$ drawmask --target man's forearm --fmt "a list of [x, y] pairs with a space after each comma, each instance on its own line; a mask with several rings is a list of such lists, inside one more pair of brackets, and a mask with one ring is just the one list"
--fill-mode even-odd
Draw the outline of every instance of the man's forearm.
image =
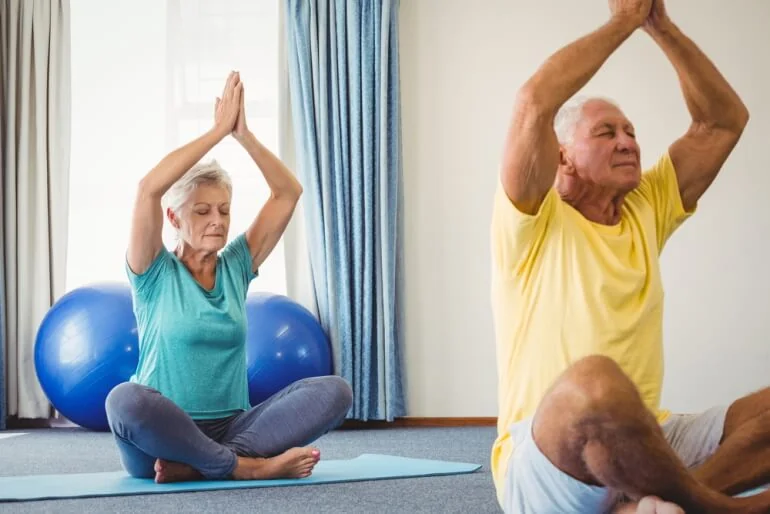
[[528, 95], [530, 100], [547, 109], [557, 109], [576, 93], [593, 77], [608, 58], [639, 26], [630, 19], [617, 17], [612, 19], [595, 31], [586, 35], [561, 49], [548, 58], [522, 89]]
[[708, 57], [670, 20], [665, 20], [653, 29], [647, 31], [661, 48], [676, 70], [688, 109], [694, 122], [714, 127], [741, 132], [748, 118], [748, 111], [739, 97]]

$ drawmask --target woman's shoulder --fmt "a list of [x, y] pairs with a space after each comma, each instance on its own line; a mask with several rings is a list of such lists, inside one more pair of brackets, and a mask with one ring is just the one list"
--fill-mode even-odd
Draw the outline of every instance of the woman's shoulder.
[[256, 272], [252, 270], [252, 256], [248, 244], [245, 233], [241, 233], [229, 242], [221, 252], [219, 257], [222, 266], [237, 273], [240, 282], [245, 281], [246, 284], [256, 276]]
[[125, 270], [131, 286], [133, 290], [137, 293], [136, 297], [144, 297], [156, 289], [161, 282], [166, 278], [171, 276], [176, 272], [177, 264], [173, 254], [163, 245], [148, 268], [140, 273], [136, 273], [129, 267], [127, 259], [125, 263]]

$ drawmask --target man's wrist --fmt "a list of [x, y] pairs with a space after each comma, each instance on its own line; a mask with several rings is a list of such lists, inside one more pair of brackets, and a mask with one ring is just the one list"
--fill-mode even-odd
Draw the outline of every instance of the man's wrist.
[[642, 26], [638, 19], [628, 16], [613, 16], [610, 20], [608, 25], [614, 29], [613, 31], [623, 36], [624, 38], [629, 36], [639, 28]]
[[677, 29], [676, 25], [672, 22], [670, 18], [666, 17], [663, 19], [655, 22], [646, 27], [647, 32], [654, 37], [666, 37], [672, 35]]

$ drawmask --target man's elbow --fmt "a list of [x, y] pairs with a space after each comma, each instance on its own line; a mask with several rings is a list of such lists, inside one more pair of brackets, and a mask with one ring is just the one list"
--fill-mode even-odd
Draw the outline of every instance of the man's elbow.
[[749, 121], [750, 116], [748, 108], [740, 101], [735, 104], [724, 107], [720, 115], [714, 115], [710, 120], [707, 118], [698, 123], [694, 123], [692, 128], [699, 132], [730, 134], [737, 138], [741, 136], [745, 129]]
[[749, 111], [745, 104], [739, 100], [735, 104], [727, 107], [728, 112], [726, 113], [725, 120], [722, 124], [722, 128], [727, 130], [737, 136], [741, 136], [749, 121], [750, 116]]
[[748, 109], [742, 102], [737, 109], [736, 120], [736, 127], [741, 134], [748, 124], [750, 118], [750, 114]]
[[545, 89], [533, 83], [528, 82], [520, 88], [517, 92], [514, 105], [516, 114], [520, 117], [530, 119], [553, 118], [558, 107]]

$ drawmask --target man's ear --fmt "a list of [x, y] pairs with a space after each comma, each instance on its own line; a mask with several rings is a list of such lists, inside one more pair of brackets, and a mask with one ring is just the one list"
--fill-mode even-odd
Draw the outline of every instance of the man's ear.
[[574, 174], [575, 170], [574, 166], [566, 150], [563, 146], [560, 146], [559, 157], [559, 171], [564, 174], [570, 175]]

